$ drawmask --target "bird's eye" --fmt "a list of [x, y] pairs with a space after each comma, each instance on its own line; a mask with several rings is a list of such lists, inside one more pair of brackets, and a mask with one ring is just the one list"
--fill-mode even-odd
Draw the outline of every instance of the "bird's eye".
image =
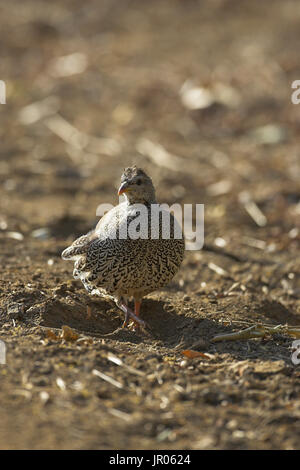
[[141, 179], [138, 179], [136, 182], [137, 185], [141, 185], [142, 182]]

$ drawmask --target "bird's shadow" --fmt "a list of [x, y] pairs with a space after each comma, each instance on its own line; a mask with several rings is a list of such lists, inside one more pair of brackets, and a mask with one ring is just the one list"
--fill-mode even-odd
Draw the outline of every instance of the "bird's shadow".
[[122, 328], [122, 324], [124, 319], [124, 314], [114, 303], [98, 297], [90, 297], [84, 293], [79, 300], [70, 301], [69, 297], [63, 295], [59, 298], [49, 299], [43, 308], [37, 309], [39, 315], [36, 320], [39, 325], [50, 328], [59, 329], [64, 325], [68, 326], [79, 332], [92, 336], [118, 340], [118, 341], [141, 342], [148, 338], [161, 341], [164, 344], [170, 345], [176, 343], [178, 336], [182, 337], [182, 332], [187, 328], [189, 329], [196, 320], [186, 317], [183, 313], [178, 314], [178, 309], [164, 301], [151, 299], [144, 299], [142, 306], [141, 317], [146, 323], [146, 328], [135, 331], [129, 328]]
[[79, 301], [70, 303], [64, 299], [60, 300], [56, 299], [49, 302], [43, 311], [38, 323], [43, 327], [58, 328], [67, 325], [79, 333], [97, 338], [101, 338], [113, 341], [139, 344], [140, 343], [150, 343], [177, 351], [181, 351], [185, 349], [194, 349], [211, 353], [227, 354], [238, 360], [244, 360], [249, 358], [275, 360], [282, 359], [289, 361], [289, 351], [290, 339], [281, 337], [276, 343], [272, 338], [267, 346], [265, 340], [235, 341], [226, 341], [215, 343], [211, 341], [215, 335], [235, 332], [237, 327], [229, 324], [225, 325], [213, 319], [208, 318], [205, 311], [198, 312], [194, 311], [188, 313], [184, 308], [188, 302], [181, 301], [175, 305], [165, 300], [143, 299], [141, 318], [146, 322], [147, 327], [143, 330], [134, 331], [127, 328], [122, 328], [123, 318], [122, 312], [113, 304], [104, 299], [86, 296]]
[[141, 332], [134, 332], [120, 328], [105, 336], [120, 341], [139, 343], [150, 337], [153, 341], [166, 348], [179, 352], [181, 352], [186, 349], [193, 349], [214, 354], [218, 353], [230, 356], [231, 358], [239, 361], [252, 360], [265, 360], [274, 361], [283, 360], [290, 365], [290, 351], [289, 349], [291, 342], [290, 338], [279, 335], [274, 339], [273, 337], [247, 340], [212, 342], [213, 338], [218, 335], [232, 333], [237, 330], [246, 328], [247, 326], [236, 327], [236, 324], [224, 324], [209, 318], [208, 319], [204, 311], [187, 314], [183, 308], [187, 302], [182, 302], [182, 306], [178, 304], [175, 306], [166, 301], [151, 299], [144, 299], [143, 304], [143, 319], [147, 324], [147, 329], [148, 335], [146, 336]]

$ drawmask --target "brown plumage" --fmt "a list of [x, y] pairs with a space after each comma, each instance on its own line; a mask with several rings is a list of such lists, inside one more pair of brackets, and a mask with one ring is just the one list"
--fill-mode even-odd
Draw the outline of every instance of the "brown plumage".
[[[126, 168], [121, 178], [120, 194], [125, 194], [125, 201], [112, 209], [101, 218], [95, 229], [74, 241], [72, 245], [63, 251], [62, 259], [75, 261], [73, 274], [75, 278], [80, 278], [88, 292], [108, 297], [114, 299], [119, 307], [125, 314], [124, 327], [131, 316], [135, 324], [146, 325], [139, 317], [139, 311], [142, 299], [146, 295], [153, 291], [166, 285], [178, 271], [184, 256], [184, 238], [180, 229], [172, 214], [170, 214], [170, 239], [163, 238], [165, 230], [162, 215], [155, 224], [152, 210], [157, 206], [154, 187], [151, 179], [142, 169], [135, 167]], [[135, 302], [135, 313], [131, 311], [126, 304], [131, 297]], [[181, 238], [174, 238], [174, 225], [179, 231]], [[151, 223], [155, 225], [156, 235], [151, 232]], [[134, 238], [132, 234], [132, 228], [134, 232]]]

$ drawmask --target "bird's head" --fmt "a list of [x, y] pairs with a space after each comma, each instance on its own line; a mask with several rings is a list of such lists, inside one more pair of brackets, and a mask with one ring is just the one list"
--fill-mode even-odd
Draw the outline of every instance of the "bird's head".
[[140, 203], [144, 204], [147, 203], [155, 203], [155, 191], [154, 186], [150, 177], [140, 168], [133, 166], [125, 169], [122, 175], [121, 180], [121, 185], [118, 192], [118, 195], [125, 194], [125, 195], [131, 204]]

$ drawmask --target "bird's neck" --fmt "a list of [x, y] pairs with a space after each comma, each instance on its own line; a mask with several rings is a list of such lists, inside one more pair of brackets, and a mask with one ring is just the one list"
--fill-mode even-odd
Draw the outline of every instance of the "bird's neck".
[[152, 204], [156, 204], [157, 202], [154, 196], [150, 198], [136, 197], [137, 196], [129, 198], [127, 194], [125, 196], [127, 201], [129, 205], [139, 204], [143, 204], [147, 206], [149, 206]]

